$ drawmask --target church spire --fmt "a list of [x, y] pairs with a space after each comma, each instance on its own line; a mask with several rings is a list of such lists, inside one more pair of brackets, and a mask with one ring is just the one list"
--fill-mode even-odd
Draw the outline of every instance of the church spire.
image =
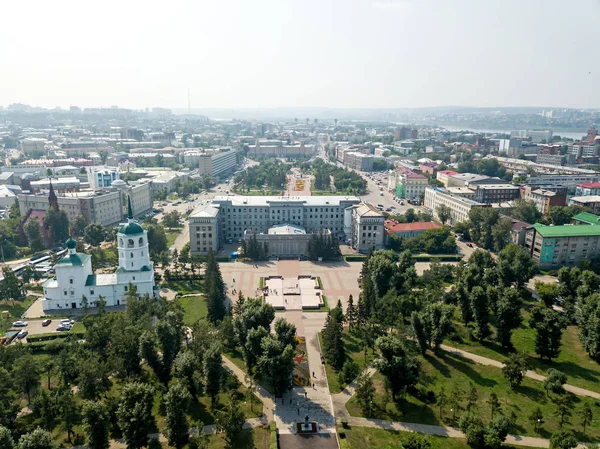
[[56, 195], [50, 177], [49, 197], [48, 197], [50, 208], [54, 208], [57, 212], [59, 209], [57, 197]]
[[131, 197], [129, 194], [128, 199], [128, 221], [130, 224], [133, 220], [133, 215], [131, 201]]

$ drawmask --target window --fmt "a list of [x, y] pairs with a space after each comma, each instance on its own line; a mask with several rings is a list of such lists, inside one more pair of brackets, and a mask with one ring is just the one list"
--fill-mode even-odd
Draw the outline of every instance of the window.
[[72, 296], [74, 296], [74, 292], [75, 293], [72, 289], [70, 292], [71, 297]]
[[136, 279], [134, 275], [133, 278], [134, 281]]
[[140, 245], [138, 246], [142, 246], [144, 242], [142, 236], [139, 240], [138, 244]]
[[94, 289], [90, 290], [90, 294], [93, 295], [94, 295], [94, 290], [92, 290]]
[[128, 290], [128, 286], [124, 286], [124, 291], [127, 292]]
[[69, 280], [71, 285], [72, 283], [73, 285], [73, 278], [71, 278]]
[[67, 291], [65, 290], [64, 289], [63, 293], [66, 297], [67, 294]]
[[133, 261], [132, 263], [131, 261], [131, 267], [135, 266], [134, 265]]
[[130, 257], [133, 258], [134, 256], [134, 254], [132, 253], [130, 253]]

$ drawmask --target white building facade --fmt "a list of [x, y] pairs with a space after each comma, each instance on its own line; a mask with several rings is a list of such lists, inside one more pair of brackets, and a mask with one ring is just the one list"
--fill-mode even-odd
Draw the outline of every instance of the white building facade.
[[119, 265], [115, 273], [103, 274], [95, 274], [92, 270], [90, 255], [76, 252], [76, 241], [70, 238], [66, 243], [68, 252], [55, 266], [56, 277], [43, 282], [44, 296], [42, 300], [42, 307], [44, 311], [57, 310], [80, 309], [86, 306], [83, 300], [84, 295], [87, 301], [87, 306], [92, 307], [97, 300], [103, 299], [107, 306], [117, 306], [126, 305], [124, 299], [132, 285], [136, 287], [138, 294], [143, 295], [155, 296], [155, 288], [153, 263], [150, 261], [147, 232], [137, 223], [133, 221], [130, 207], [128, 223], [121, 226], [117, 235], [119, 261]]

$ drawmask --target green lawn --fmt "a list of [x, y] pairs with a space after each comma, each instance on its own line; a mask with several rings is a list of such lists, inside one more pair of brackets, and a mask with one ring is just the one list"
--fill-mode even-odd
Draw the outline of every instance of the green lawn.
[[165, 232], [167, 240], [167, 248], [170, 248], [174, 243], [178, 236], [181, 234], [182, 230], [180, 229], [170, 229]]
[[[539, 436], [547, 438], [559, 428], [558, 419], [554, 414], [556, 409], [551, 398], [547, 398], [541, 382], [526, 378], [514, 392], [510, 388], [499, 368], [475, 364], [460, 357], [443, 352], [439, 357], [429, 354], [421, 358], [423, 370], [419, 387], [420, 391], [419, 398], [414, 394], [407, 394], [394, 402], [385, 389], [385, 380], [381, 374], [376, 373], [373, 378], [377, 390], [374, 411], [369, 417], [389, 420], [439, 425], [456, 425], [450, 406], [446, 406], [441, 417], [435, 399], [443, 387], [447, 395], [458, 387], [466, 392], [471, 382], [477, 388], [478, 396], [476, 414], [486, 422], [491, 418], [491, 411], [487, 401], [492, 391], [496, 393], [501, 403], [502, 411], [505, 416], [510, 416], [513, 410], [517, 417], [517, 427], [510, 432], [522, 435], [535, 435], [534, 426], [527, 420], [536, 407], [541, 407], [545, 423]], [[572, 395], [573, 403], [573, 416], [571, 420], [572, 425], [567, 424], [565, 427], [574, 429], [580, 441], [587, 438], [580, 433], [581, 428], [577, 414], [582, 405], [583, 398]], [[597, 441], [600, 437], [600, 408], [588, 399], [593, 408], [595, 416], [592, 425], [588, 427], [588, 438]], [[363, 416], [362, 412], [354, 396], [347, 404], [348, 410], [352, 416]], [[435, 397], [428, 398], [428, 391], [434, 392]], [[462, 407], [467, 403], [463, 399]], [[461, 410], [455, 416], [460, 417]]]
[[[398, 443], [404, 441], [409, 433], [390, 430], [362, 427], [355, 427], [346, 429], [339, 428], [340, 436], [344, 434], [349, 444], [350, 449], [370, 449], [368, 448], [378, 449], [399, 447]], [[470, 447], [464, 439], [450, 438], [430, 435], [426, 437], [430, 444], [432, 449], [470, 449]], [[508, 448], [512, 446], [503, 445], [502, 448]]]
[[10, 315], [9, 319], [4, 319], [0, 318], [0, 330], [5, 331], [12, 326], [12, 322], [20, 319], [25, 312], [38, 297], [36, 296], [28, 296], [21, 300], [0, 300], [0, 311], [8, 311]]
[[[366, 356], [360, 345], [360, 339], [351, 333], [350, 333], [348, 329], [344, 329], [343, 338], [347, 358], [354, 360], [362, 369], [366, 368], [373, 360], [374, 356], [371, 350], [367, 350]], [[347, 383], [341, 382], [336, 371], [330, 364], [326, 362], [325, 367], [330, 393], [340, 393], [347, 385]], [[321, 332], [318, 335], [320, 345], [322, 349], [323, 347]]]
[[202, 290], [203, 280], [196, 280], [192, 281], [184, 280], [178, 281], [173, 280], [166, 282], [166, 286], [171, 289], [177, 292], [181, 295], [194, 294], [200, 294], [204, 291]]
[[204, 296], [200, 295], [196, 296], [179, 297], [178, 300], [184, 311], [184, 324], [188, 326], [193, 324], [199, 320], [205, 319], [207, 315], [207, 305]]
[[[241, 433], [238, 441], [232, 445], [232, 449], [263, 449], [268, 447], [269, 435], [269, 427], [257, 427], [259, 428], [248, 429], [244, 429]], [[214, 435], [210, 435], [208, 449], [223, 449], [227, 447], [223, 434], [218, 434]]]
[[[585, 351], [578, 337], [578, 330], [576, 326], [571, 326], [566, 329], [563, 334], [561, 350], [559, 357], [551, 362], [540, 359], [535, 353], [534, 343], [535, 339], [535, 331], [528, 326], [529, 313], [532, 303], [527, 303], [523, 315], [523, 324], [513, 332], [512, 341], [516, 349], [529, 354], [532, 365], [536, 372], [544, 375], [549, 368], [555, 368], [565, 373], [568, 377], [568, 383], [577, 386], [594, 391], [600, 392], [600, 364], [589, 357]], [[482, 343], [470, 339], [468, 330], [459, 319], [457, 314], [454, 323], [456, 334], [452, 339], [447, 339], [444, 343], [472, 353], [504, 362], [510, 353], [493, 341], [487, 341]], [[492, 324], [492, 329], [495, 334], [495, 328]]]

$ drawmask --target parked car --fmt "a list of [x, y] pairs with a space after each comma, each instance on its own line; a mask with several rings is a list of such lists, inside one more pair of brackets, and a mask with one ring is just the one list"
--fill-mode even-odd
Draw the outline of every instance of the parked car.
[[60, 332], [63, 331], [69, 331], [71, 330], [71, 326], [70, 325], [62, 324], [57, 327], [56, 331]]
[[12, 323], [13, 327], [24, 327], [28, 326], [28, 322], [26, 321], [19, 320]]
[[50, 319], [46, 319], [42, 321], [42, 326], [46, 327], [50, 325], [48, 324], [51, 324], [52, 320]]
[[75, 324], [75, 321], [70, 319], [61, 319], [60, 323], [63, 325], [67, 325], [71, 326]]
[[17, 338], [20, 339], [21, 339], [27, 336], [28, 335], [28, 331], [27, 329], [23, 329], [17, 334]]

